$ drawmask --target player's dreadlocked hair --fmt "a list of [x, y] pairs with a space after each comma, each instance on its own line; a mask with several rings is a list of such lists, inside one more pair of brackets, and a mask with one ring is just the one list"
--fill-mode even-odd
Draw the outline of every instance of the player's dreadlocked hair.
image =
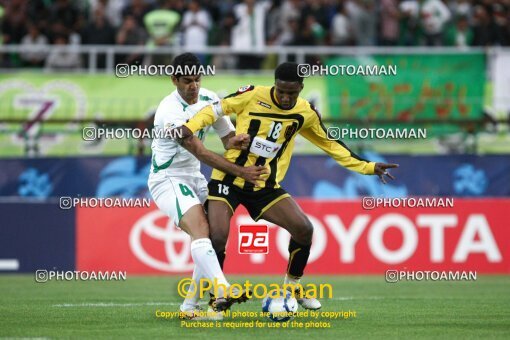
[[292, 82], [297, 82], [302, 83], [304, 78], [300, 76], [298, 72], [298, 65], [297, 63], [289, 62], [285, 62], [281, 64], [275, 69], [275, 80], [278, 80]]
[[194, 54], [190, 53], [184, 53], [175, 57], [172, 64], [174, 71], [174, 75], [177, 79], [182, 76], [194, 75], [196, 74], [191, 74], [190, 70], [195, 70], [197, 73], [201, 65], [200, 61]]

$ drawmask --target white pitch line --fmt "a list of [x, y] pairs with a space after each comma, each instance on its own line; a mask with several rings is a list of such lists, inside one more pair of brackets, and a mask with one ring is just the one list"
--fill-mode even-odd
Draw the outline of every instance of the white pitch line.
[[367, 297], [333, 297], [330, 299], [324, 298], [327, 300], [337, 300], [341, 301], [354, 300], [377, 300], [390, 299], [394, 297], [385, 297], [373, 296], [369, 296]]
[[17, 271], [19, 268], [19, 260], [17, 259], [0, 259], [0, 271], [3, 270], [8, 271], [6, 270]]
[[[378, 296], [369, 296], [365, 297], [359, 296], [361, 297], [333, 297], [329, 299], [328, 298], [324, 298], [324, 300], [337, 300], [341, 301], [352, 300], [387, 300], [404, 299], [409, 300], [420, 299], [416, 297], [398, 296], [390, 296], [386, 297]], [[440, 298], [443, 299], [445, 298]]]
[[334, 300], [343, 301], [352, 300], [355, 298], [351, 297], [334, 297], [330, 299], [327, 300]]
[[146, 306], [150, 306], [169, 305], [174, 306], [179, 305], [182, 303], [172, 302], [148, 302], [146, 303], [92, 303], [70, 304], [56, 304], [51, 306], [54, 307], [59, 307], [63, 308], [68, 307], [127, 307]]

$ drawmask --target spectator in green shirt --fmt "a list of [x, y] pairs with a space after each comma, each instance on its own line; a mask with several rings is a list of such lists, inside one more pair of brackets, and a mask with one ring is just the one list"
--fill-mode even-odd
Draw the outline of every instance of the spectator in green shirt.
[[180, 14], [170, 9], [169, 8], [170, 1], [166, 1], [164, 7], [160, 9], [156, 9], [149, 12], [144, 16], [144, 23], [147, 31], [150, 37], [149, 44], [156, 46], [166, 46], [171, 45], [174, 31], [180, 20]]
[[[156, 9], [149, 12], [144, 16], [144, 24], [149, 35], [148, 46], [152, 47], [177, 45], [173, 40], [174, 36], [174, 32], [180, 20], [180, 14], [172, 9], [172, 1], [166, 0], [163, 4], [161, 9]], [[158, 55], [152, 55], [152, 64], [166, 64], [170, 62], [170, 56]]]
[[474, 35], [472, 30], [469, 25], [468, 18], [463, 16], [457, 18], [455, 25], [450, 28], [447, 32], [446, 41], [448, 46], [455, 46], [461, 48], [465, 48], [471, 46], [473, 42]]

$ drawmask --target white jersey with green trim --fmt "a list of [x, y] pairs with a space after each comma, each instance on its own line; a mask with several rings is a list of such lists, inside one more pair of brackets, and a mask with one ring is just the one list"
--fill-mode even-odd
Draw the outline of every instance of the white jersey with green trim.
[[[219, 101], [219, 97], [213, 92], [202, 87], [199, 91], [199, 97], [197, 103], [190, 105], [185, 102], [176, 90], [162, 100], [159, 105], [155, 114], [154, 125], [155, 135], [159, 137], [164, 135], [164, 130], [178, 127], [184, 124], [204, 107], [214, 102]], [[155, 138], [152, 143], [151, 173], [155, 173], [164, 171], [171, 175], [201, 176], [199, 160], [174, 140], [167, 138]], [[220, 138], [221, 138], [236, 130], [228, 117], [221, 117], [212, 126]], [[209, 127], [198, 131], [194, 134], [203, 142]]]

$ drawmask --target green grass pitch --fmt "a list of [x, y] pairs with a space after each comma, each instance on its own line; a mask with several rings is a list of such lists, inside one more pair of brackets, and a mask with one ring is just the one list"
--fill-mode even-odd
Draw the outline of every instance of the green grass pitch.
[[[384, 275], [368, 276], [307, 276], [303, 283], [330, 283], [333, 288], [333, 299], [322, 299], [323, 307], [321, 311], [355, 311], [357, 316], [346, 319], [318, 319], [313, 321], [329, 322], [331, 328], [269, 328], [270, 321], [263, 318], [224, 319], [223, 323], [261, 321], [265, 324], [264, 328], [236, 329], [217, 327], [210, 329], [181, 327], [181, 320], [156, 318], [156, 311], [176, 311], [182, 299], [176, 293], [177, 281], [183, 277], [169, 276], [128, 276], [127, 281], [109, 282], [77, 281], [53, 281], [46, 283], [36, 283], [33, 275], [6, 275], [0, 275], [0, 337], [79, 338], [109, 339], [114, 338], [219, 339], [279, 339], [406, 338], [493, 338], [510, 339], [510, 276], [481, 276], [474, 282], [411, 282], [385, 283]], [[253, 283], [280, 283], [281, 277], [229, 276], [229, 282], [242, 282], [248, 278]], [[232, 311], [261, 311], [261, 300], [252, 300], [245, 304], [232, 306]], [[311, 318], [295, 320], [305, 323]]]

